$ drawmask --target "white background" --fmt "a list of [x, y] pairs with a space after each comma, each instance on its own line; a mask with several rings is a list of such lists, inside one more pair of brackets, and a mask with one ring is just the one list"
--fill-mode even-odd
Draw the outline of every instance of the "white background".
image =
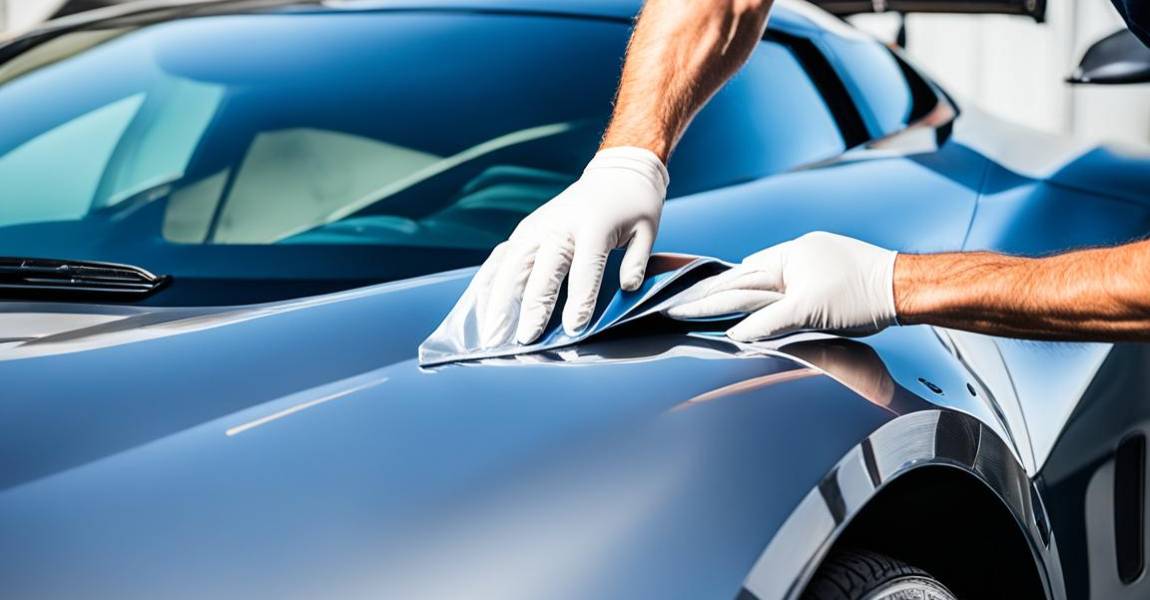
[[[1046, 23], [1037, 24], [1030, 18], [1009, 16], [909, 15], [907, 23], [907, 48], [912, 59], [954, 95], [1011, 120], [1043, 130], [1093, 139], [1144, 143], [1150, 140], [1150, 84], [1115, 86], [1073, 86], [1063, 83], [1089, 45], [1125, 25], [1109, 0], [1048, 0]], [[896, 15], [865, 15], [852, 18], [853, 23], [884, 40], [892, 40], [897, 27]]]

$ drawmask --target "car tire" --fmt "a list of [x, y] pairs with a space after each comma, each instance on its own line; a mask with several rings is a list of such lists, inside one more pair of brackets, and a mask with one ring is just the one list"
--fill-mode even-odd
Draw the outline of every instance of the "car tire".
[[955, 596], [940, 582], [925, 571], [901, 561], [875, 552], [854, 550], [835, 552], [822, 564], [802, 596], [802, 600], [956, 600]]

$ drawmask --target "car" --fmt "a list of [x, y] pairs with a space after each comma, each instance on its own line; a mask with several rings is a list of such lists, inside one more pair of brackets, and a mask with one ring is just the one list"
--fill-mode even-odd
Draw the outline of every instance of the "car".
[[[454, 305], [483, 257], [526, 215], [578, 177], [606, 121], [638, 0], [396, 0], [388, 2], [230, 1], [128, 4], [48, 23], [0, 49], [0, 471], [0, 596], [7, 598], [1050, 598], [1137, 598], [1150, 594], [1146, 565], [1146, 436], [1150, 421], [1150, 356], [1145, 345], [1019, 341], [927, 326], [896, 327], [862, 339], [809, 334], [753, 345], [734, 344], [704, 323], [683, 325], [655, 315], [546, 352], [421, 368], [416, 350]], [[780, 1], [750, 62], [699, 114], [670, 162], [671, 186], [656, 249], [735, 261], [762, 247], [820, 229], [906, 252], [984, 250], [1034, 255], [1143, 237], [1150, 226], [1150, 156], [1145, 149], [1083, 143], [1011, 125], [953, 98], [904, 56], [807, 3]]]

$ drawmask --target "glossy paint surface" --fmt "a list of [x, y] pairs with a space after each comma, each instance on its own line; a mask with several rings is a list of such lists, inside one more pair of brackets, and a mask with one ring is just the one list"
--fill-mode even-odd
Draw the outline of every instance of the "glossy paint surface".
[[[761, 348], [732, 345], [705, 331], [689, 335], [656, 323], [595, 338], [573, 349], [509, 360], [419, 369], [415, 349], [451, 308], [471, 273], [465, 270], [310, 299], [238, 308], [179, 309], [0, 303], [0, 372], [0, 597], [330, 597], [667, 598], [735, 597], [779, 531], [829, 473], [885, 424], [922, 412], [957, 411], [977, 420], [1030, 477], [1043, 467], [1097, 367], [1081, 356], [1105, 356], [1110, 346], [1028, 344], [991, 340], [975, 361], [945, 335], [925, 327], [896, 328], [852, 343], [834, 340]], [[1149, 225], [1150, 208], [1129, 199], [1150, 177], [1148, 159], [1123, 154], [1127, 180], [1109, 178], [1103, 149], [1068, 152], [1038, 167], [1011, 163], [1012, 152], [1036, 155], [1042, 147], [1029, 135], [985, 120], [965, 131], [963, 114], [941, 147], [917, 151], [861, 150], [834, 162], [669, 202], [657, 249], [736, 259], [765, 246], [820, 228], [907, 252], [973, 248], [1038, 253], [1129, 238]], [[775, 22], [793, 32], [821, 30], [799, 13], [776, 7]], [[795, 551], [796, 576], [817, 557]], [[988, 352], [999, 352], [999, 377], [989, 376]]]
[[1075, 567], [1067, 571], [1067, 588], [1071, 598], [1113, 598], [1117, 600], [1145, 597], [1150, 591], [1150, 584], [1144, 576], [1126, 584], [1120, 580], [1117, 565], [1115, 492], [1116, 486], [1115, 451], [1121, 440], [1150, 432], [1150, 387], [1146, 376], [1150, 363], [1145, 346], [1140, 344], [1122, 344], [1114, 347], [1105, 358], [1096, 377], [1082, 394], [1082, 399], [1070, 418], [1039, 478], [1046, 490], [1047, 505], [1064, 553], [1065, 564]]
[[[773, 530], [824, 470], [871, 430], [896, 413], [793, 361], [771, 356], [733, 356], [719, 347], [663, 357], [649, 347], [602, 364], [514, 363], [420, 371], [411, 353], [396, 353], [387, 347], [413, 348], [458, 290], [457, 280], [364, 296], [150, 340], [84, 351], [2, 362], [0, 377], [10, 382], [3, 408], [4, 491], [0, 494], [0, 544], [9, 558], [1, 568], [5, 591], [13, 596], [194, 597], [213, 595], [296, 597], [440, 597], [461, 594], [483, 597], [619, 597], [652, 593], [670, 597], [732, 596]], [[68, 578], [46, 578], [41, 566], [68, 564]], [[677, 337], [663, 342], [670, 351], [686, 343]]]

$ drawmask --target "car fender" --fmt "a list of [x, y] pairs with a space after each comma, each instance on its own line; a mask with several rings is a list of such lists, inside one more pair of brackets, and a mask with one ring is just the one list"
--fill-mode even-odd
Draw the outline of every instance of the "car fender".
[[887, 422], [850, 451], [802, 501], [778, 531], [746, 578], [742, 596], [761, 600], [798, 598], [824, 558], [849, 525], [883, 489], [898, 479], [921, 469], [956, 469], [972, 477], [990, 489], [1014, 518], [1032, 553], [1048, 598], [1066, 598], [1057, 548], [1039, 492], [1005, 442], [990, 428], [978, 420], [958, 411], [938, 409], [907, 414]]

